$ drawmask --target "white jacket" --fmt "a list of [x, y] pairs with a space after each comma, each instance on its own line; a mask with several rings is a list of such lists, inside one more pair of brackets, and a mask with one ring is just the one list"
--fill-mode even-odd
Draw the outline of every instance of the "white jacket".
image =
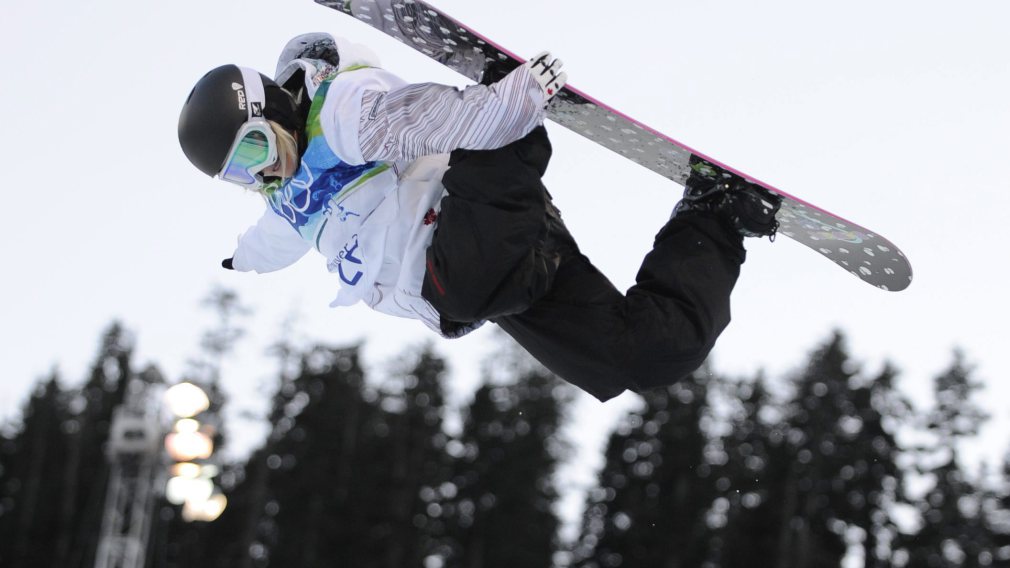
[[[296, 70], [304, 70], [308, 95], [315, 97], [319, 88], [325, 89], [318, 118], [325, 144], [310, 141], [295, 177], [273, 197], [259, 222], [240, 236], [232, 264], [239, 271], [271, 272], [291, 265], [314, 247], [325, 257], [328, 270], [339, 278], [340, 288], [331, 306], [352, 305], [360, 300], [379, 312], [420, 320], [440, 334], [439, 315], [420, 295], [425, 271], [425, 250], [430, 245], [444, 189], [440, 180], [448, 165], [448, 152], [456, 148], [485, 149], [500, 147], [524, 136], [544, 120], [543, 92], [523, 66], [492, 87], [472, 85], [462, 91], [441, 84], [410, 85], [380, 68], [371, 50], [325, 34], [308, 34], [292, 39], [282, 53], [277, 70], [277, 82], [283, 84]], [[340, 57], [339, 65], [299, 57], [313, 42], [334, 42]], [[338, 184], [321, 183], [323, 176], [348, 177], [347, 171], [358, 177]], [[313, 199], [326, 201], [308, 208]]]

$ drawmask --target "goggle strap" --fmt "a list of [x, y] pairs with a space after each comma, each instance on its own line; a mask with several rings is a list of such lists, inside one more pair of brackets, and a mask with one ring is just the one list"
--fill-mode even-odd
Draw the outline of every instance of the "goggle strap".
[[247, 108], [248, 118], [259, 118], [263, 117], [263, 111], [266, 105], [266, 101], [265, 90], [260, 75], [257, 71], [244, 67], [239, 67], [245, 88], [247, 100]]

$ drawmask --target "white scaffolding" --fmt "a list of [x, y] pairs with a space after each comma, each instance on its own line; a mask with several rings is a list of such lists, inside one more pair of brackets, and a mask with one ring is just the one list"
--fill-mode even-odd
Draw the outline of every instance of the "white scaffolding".
[[155, 491], [161, 463], [161, 435], [157, 413], [149, 408], [147, 388], [143, 386], [130, 394], [127, 401], [114, 411], [107, 454], [111, 465], [100, 539], [96, 557], [95, 568], [144, 568], [155, 500]]

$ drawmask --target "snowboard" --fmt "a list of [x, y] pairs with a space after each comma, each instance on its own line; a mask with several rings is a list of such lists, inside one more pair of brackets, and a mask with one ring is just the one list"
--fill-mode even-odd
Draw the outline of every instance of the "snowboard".
[[[887, 239], [863, 227], [722, 164], [594, 99], [568, 84], [550, 101], [547, 116], [555, 122], [683, 186], [694, 164], [704, 162], [720, 171], [765, 188], [784, 198], [777, 216], [779, 233], [815, 251], [865, 282], [884, 290], [899, 291], [908, 287], [912, 279], [912, 269], [904, 253]], [[394, 38], [476, 82], [490, 84], [526, 61], [421, 0], [315, 0], [320, 4], [347, 14]]]

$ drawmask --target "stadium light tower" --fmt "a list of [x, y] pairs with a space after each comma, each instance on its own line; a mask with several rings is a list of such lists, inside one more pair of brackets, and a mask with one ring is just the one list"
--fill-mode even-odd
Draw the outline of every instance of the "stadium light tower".
[[196, 419], [210, 407], [209, 399], [202, 389], [193, 384], [184, 382], [171, 387], [165, 394], [166, 404], [174, 416], [172, 430], [165, 438], [165, 448], [168, 455], [174, 462], [171, 466], [171, 476], [166, 487], [166, 500], [177, 505], [183, 505], [182, 516], [185, 521], [212, 521], [218, 518], [226, 506], [226, 497], [215, 488], [213, 479], [218, 473], [218, 467], [211, 463], [214, 449], [213, 437], [214, 429], [212, 425], [202, 424]]
[[125, 402], [115, 409], [107, 449], [110, 471], [99, 543], [96, 555], [96, 568], [143, 568], [145, 560], [154, 503], [155, 480], [160, 460], [159, 441], [161, 432], [157, 410], [150, 407], [148, 393], [149, 385], [138, 380], [133, 380]]
[[[213, 456], [213, 426], [201, 424], [197, 419], [210, 408], [210, 402], [205, 392], [191, 383], [180, 383], [164, 391], [164, 408], [153, 395], [151, 383], [135, 380], [131, 385], [126, 399], [114, 412], [107, 452], [110, 470], [100, 539], [96, 556], [95, 568], [143, 568], [147, 555], [147, 548], [156, 497], [163, 491], [167, 500], [176, 505], [183, 505], [182, 516], [185, 521], [214, 521], [226, 507], [226, 499], [216, 488], [212, 480], [218, 473], [218, 468], [209, 461]], [[165, 406], [173, 416], [171, 430], [166, 433], [161, 417]], [[170, 478], [167, 485], [162, 487], [166, 462], [170, 462]]]

